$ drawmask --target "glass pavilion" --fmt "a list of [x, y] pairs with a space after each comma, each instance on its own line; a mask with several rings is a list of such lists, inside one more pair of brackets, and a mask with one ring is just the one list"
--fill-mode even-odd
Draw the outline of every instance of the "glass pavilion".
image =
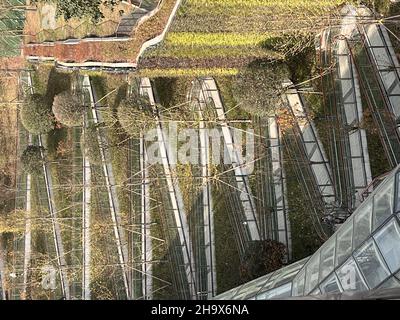
[[262, 300], [274, 298], [287, 298], [293, 296], [300, 296], [335, 293], [346, 291], [363, 291], [380, 288], [400, 288], [400, 165], [387, 176], [387, 177], [355, 211], [352, 215], [312, 256], [297, 262], [216, 296], [215, 299], [239, 299]]

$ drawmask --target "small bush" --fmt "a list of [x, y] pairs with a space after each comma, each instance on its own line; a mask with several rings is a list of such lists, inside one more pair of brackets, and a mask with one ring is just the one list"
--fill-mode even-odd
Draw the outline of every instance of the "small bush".
[[38, 174], [42, 172], [42, 168], [44, 161], [44, 160], [41, 155], [42, 148], [38, 146], [28, 146], [24, 151], [21, 156], [21, 160], [22, 166], [24, 170], [25, 171], [30, 174]]
[[105, 17], [101, 9], [102, 5], [106, 6], [110, 6], [111, 8], [117, 4], [119, 0], [57, 0], [57, 16], [62, 16], [66, 20], [73, 18], [79, 18], [90, 17], [94, 23], [96, 22]]
[[257, 241], [250, 243], [245, 253], [245, 256], [240, 266], [240, 273], [242, 282], [247, 282], [259, 277], [265, 275], [278, 269], [282, 267], [285, 258], [286, 248], [283, 244], [277, 241], [273, 240], [267, 240], [263, 241]]
[[83, 121], [83, 115], [85, 111], [85, 108], [78, 98], [70, 94], [70, 93], [66, 91], [57, 95], [54, 99], [52, 109], [56, 119], [61, 123], [69, 127], [78, 126], [82, 125]]
[[99, 143], [98, 142], [97, 131], [96, 126], [93, 125], [88, 127], [85, 131], [85, 135], [82, 134], [81, 139], [81, 145], [83, 156], [84, 154], [84, 148], [86, 148], [88, 159], [89, 157], [89, 162], [94, 165], [99, 165], [102, 163], [101, 159]]
[[145, 131], [149, 129], [154, 126], [155, 119], [152, 108], [147, 100], [142, 97], [130, 97], [120, 102], [117, 113], [118, 119], [122, 127], [129, 136], [134, 137], [138, 137], [142, 131]]
[[54, 116], [51, 110], [43, 96], [36, 94], [32, 94], [34, 95], [30, 95], [22, 106], [21, 113], [21, 121], [24, 127], [30, 132], [34, 134], [43, 134], [48, 132], [55, 128], [55, 121]]
[[251, 114], [261, 116], [270, 115], [281, 102], [281, 98], [283, 91], [282, 82], [289, 77], [289, 72], [287, 66], [281, 63], [258, 63], [258, 62], [248, 66], [237, 75], [233, 87], [233, 93], [235, 98], [241, 105], [243, 109]]

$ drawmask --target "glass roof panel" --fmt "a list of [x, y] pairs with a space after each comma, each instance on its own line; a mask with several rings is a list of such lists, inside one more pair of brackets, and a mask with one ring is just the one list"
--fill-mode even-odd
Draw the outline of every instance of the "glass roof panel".
[[224, 292], [216, 297], [217, 300], [220, 299], [222, 300], [227, 299], [227, 300], [232, 299], [234, 295], [235, 295], [238, 290], [239, 292], [240, 287], [236, 287], [232, 289], [231, 289], [228, 291]]
[[369, 287], [372, 289], [376, 287], [390, 275], [390, 273], [385, 263], [380, 254], [377, 250], [376, 246], [372, 239], [371, 239], [358, 250], [354, 255], [358, 265], [367, 282]]
[[399, 171], [396, 175], [397, 184], [396, 189], [396, 194], [395, 199], [396, 203], [395, 206], [395, 210], [396, 212], [400, 212], [400, 173]]
[[341, 288], [335, 273], [332, 273], [320, 286], [322, 294], [323, 293], [337, 293], [341, 292]]
[[338, 231], [337, 236], [336, 255], [335, 266], [338, 266], [342, 264], [348, 257], [351, 253], [352, 249], [352, 243], [353, 219], [349, 218], [346, 222]]
[[239, 299], [244, 297], [245, 296], [249, 296], [254, 295], [260, 290], [261, 290], [264, 285], [269, 282], [272, 277], [274, 276], [277, 271], [275, 271], [268, 274], [250, 281], [240, 286], [238, 291], [235, 294], [234, 299]]
[[400, 287], [400, 282], [395, 277], [391, 277], [388, 279], [379, 286], [379, 290], [380, 289], [396, 288]]
[[371, 232], [372, 209], [372, 201], [366, 201], [357, 211], [354, 217], [353, 249], [355, 249], [364, 241], [368, 238]]
[[309, 257], [303, 259], [285, 267], [285, 268], [279, 270], [283, 270], [275, 280], [273, 284], [273, 287], [277, 287], [287, 282], [292, 280], [298, 273], [299, 271], [305, 264], [309, 259]]
[[286, 298], [291, 296], [291, 293], [292, 283], [290, 282], [284, 285], [265, 292], [261, 293], [256, 296], [256, 300], [263, 300], [275, 298]]
[[273, 273], [272, 277], [269, 278], [263, 285], [260, 289], [259, 291], [264, 291], [270, 289], [272, 289], [274, 285], [274, 283], [281, 273], [281, 270], [277, 270], [277, 271]]
[[271, 273], [266, 275], [248, 282], [240, 287], [239, 291], [235, 293], [234, 299], [245, 299], [247, 295], [248, 296], [254, 296], [265, 284], [270, 279], [273, 274], [274, 273]]
[[[240, 287], [227, 297], [226, 292], [217, 298], [228, 298], [234, 296], [238, 298], [253, 297], [253, 291], [258, 299], [275, 297], [275, 290], [279, 291], [286, 286], [291, 286], [292, 296], [301, 296], [315, 291], [317, 286], [323, 293], [356, 290], [361, 291], [380, 286], [390, 278], [390, 273], [398, 272], [396, 276], [400, 282], [400, 230], [400, 226], [395, 219], [390, 220], [385, 227], [381, 225], [393, 214], [393, 201], [394, 179], [395, 171], [393, 171], [373, 193], [322, 247], [311, 257], [281, 269], [267, 276], [263, 282], [256, 281]], [[363, 244], [376, 228], [379, 228], [373, 238]], [[361, 244], [362, 247], [352, 254], [352, 250], [357, 249]], [[332, 274], [333, 260], [336, 269]]]
[[324, 279], [328, 274], [332, 272], [334, 268], [335, 254], [336, 240], [336, 236], [333, 236], [325, 243], [321, 249], [321, 256], [320, 261], [321, 259], [320, 268], [320, 281]]
[[351, 256], [343, 266], [336, 271], [337, 276], [344, 291], [350, 291], [354, 290], [363, 291], [368, 289], [364, 282], [362, 278], [359, 270], [353, 258]]
[[391, 272], [393, 273], [397, 271], [400, 267], [400, 229], [395, 219], [393, 219], [373, 236], [376, 241], [378, 246], [378, 247], [388, 265]]
[[373, 210], [373, 231], [382, 224], [393, 212], [393, 201], [394, 177], [390, 177], [389, 180], [384, 182], [385, 184], [374, 196], [373, 203], [374, 201]]
[[319, 271], [320, 259], [319, 254], [315, 254], [306, 265], [306, 276], [305, 289], [304, 293], [307, 294], [311, 292], [315, 287], [318, 283], [319, 275]]
[[304, 295], [305, 276], [305, 271], [303, 268], [295, 278], [292, 283], [293, 284], [292, 293], [293, 296], [300, 296]]
[[312, 293], [311, 291], [311, 295], [320, 295], [321, 294], [321, 290], [317, 287]]

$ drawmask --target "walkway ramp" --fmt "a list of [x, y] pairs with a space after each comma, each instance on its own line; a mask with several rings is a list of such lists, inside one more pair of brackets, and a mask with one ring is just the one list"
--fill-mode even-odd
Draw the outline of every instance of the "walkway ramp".
[[176, 162], [169, 150], [170, 150], [169, 142], [166, 130], [156, 103], [152, 85], [149, 78], [141, 78], [140, 83], [140, 94], [147, 97], [153, 109], [156, 116], [156, 126], [158, 141], [160, 155], [168, 190], [169, 197], [175, 222], [175, 226], [178, 233], [178, 240], [181, 246], [184, 268], [189, 287], [190, 294], [192, 299], [196, 299], [197, 295], [195, 279], [196, 279], [193, 257], [193, 250], [190, 237], [189, 226], [187, 219], [187, 215], [184, 207], [182, 194], [179, 185], [175, 172], [176, 172]]
[[215, 80], [212, 78], [204, 78], [200, 81], [202, 82], [201, 99], [204, 101], [212, 101], [214, 106], [224, 139], [225, 144], [230, 160], [231, 165], [233, 169], [236, 185], [236, 189], [238, 190], [244, 215], [241, 219], [241, 223], [246, 226], [248, 231], [250, 240], [253, 241], [261, 240], [257, 219], [257, 213], [253, 196], [249, 183], [248, 168], [240, 151], [241, 147], [235, 144], [233, 129], [230, 125], [225, 113], [225, 111]]
[[345, 6], [342, 10], [342, 26], [329, 27], [323, 31], [317, 40], [317, 50], [321, 69], [323, 89], [327, 122], [327, 127], [330, 133], [330, 160], [333, 167], [333, 175], [337, 196], [337, 204], [343, 209], [342, 214], [346, 212], [346, 216], [354, 210], [360, 203], [360, 194], [370, 183], [372, 179], [367, 142], [366, 130], [362, 128], [363, 112], [358, 74], [347, 41], [357, 36], [357, 26], [356, 9], [352, 6]]
[[85, 75], [83, 79], [83, 89], [89, 93], [90, 103], [93, 120], [97, 127], [97, 137], [100, 148], [101, 161], [108, 194], [109, 207], [113, 224], [114, 234], [118, 252], [118, 259], [122, 270], [122, 274], [126, 296], [128, 300], [132, 298], [131, 283], [129, 283], [128, 270], [128, 244], [126, 238], [125, 231], [122, 226], [121, 215], [117, 191], [117, 188], [113, 172], [113, 168], [109, 152], [104, 146], [107, 145], [107, 139], [104, 133], [99, 129], [98, 125], [103, 123], [102, 116], [97, 104], [97, 97], [95, 92], [93, 89], [89, 76]]
[[[63, 243], [62, 238], [61, 228], [60, 224], [58, 220], [58, 213], [55, 201], [54, 188], [49, 163], [45, 161], [43, 165], [44, 180], [47, 194], [47, 203], [50, 216], [52, 221], [54, 242], [57, 257], [57, 261], [59, 272], [63, 297], [67, 300], [71, 299], [70, 292], [70, 286], [68, 278], [67, 269], [67, 265], [65, 257], [65, 252]], [[46, 137], [40, 134], [38, 138], [39, 147], [42, 147], [41, 154], [42, 158], [45, 159], [44, 150], [47, 146]]]
[[296, 88], [293, 87], [293, 83], [289, 80], [284, 83], [283, 85], [287, 90], [284, 98], [290, 111], [297, 123], [295, 126], [297, 130], [306, 154], [307, 160], [313, 172], [315, 180], [319, 189], [321, 195], [326, 205], [333, 205], [336, 198], [332, 178], [330, 166], [321, 141], [318, 135], [315, 125], [308, 115], [304, 107], [303, 102]]
[[285, 173], [283, 163], [283, 153], [282, 151], [283, 145], [281, 133], [277, 120], [275, 116], [267, 117], [268, 127], [268, 149], [270, 154], [271, 164], [271, 179], [273, 194], [273, 206], [275, 210], [275, 228], [274, 233], [277, 233], [277, 238], [276, 240], [282, 243], [286, 246], [288, 262], [290, 261], [292, 256], [292, 248], [291, 229], [290, 225], [288, 204], [287, 197], [287, 190]]
[[201, 240], [195, 245], [199, 246], [196, 262], [198, 266], [198, 289], [202, 294], [202, 298], [209, 299], [216, 295], [217, 287], [215, 244], [214, 207], [211, 180], [210, 160], [209, 125], [204, 113], [207, 109], [207, 104], [201, 92], [201, 81], [194, 79], [188, 99], [198, 120], [199, 138], [199, 163], [201, 182], [201, 186], [199, 194], [199, 205], [201, 208], [195, 213], [199, 212], [200, 217], [195, 222], [201, 229], [202, 235], [196, 236]]

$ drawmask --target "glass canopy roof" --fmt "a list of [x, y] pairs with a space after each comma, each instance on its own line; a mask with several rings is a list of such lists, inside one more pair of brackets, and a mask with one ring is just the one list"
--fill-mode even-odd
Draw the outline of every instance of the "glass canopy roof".
[[302, 260], [216, 296], [215, 299], [255, 299], [259, 300], [328, 293], [334, 293], [346, 291], [363, 291], [378, 288], [391, 288], [400, 287], [400, 166], [398, 166], [355, 211], [351, 217], [310, 257]]

